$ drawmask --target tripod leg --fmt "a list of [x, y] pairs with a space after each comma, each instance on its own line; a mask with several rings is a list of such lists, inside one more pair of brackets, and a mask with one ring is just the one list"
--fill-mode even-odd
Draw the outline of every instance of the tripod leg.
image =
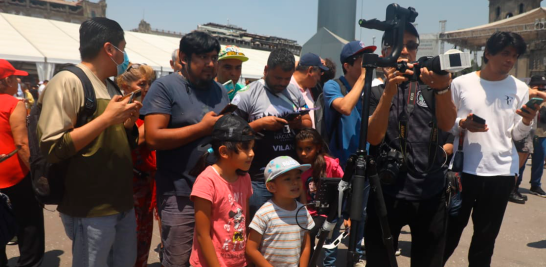
[[369, 175], [371, 190], [373, 190], [375, 194], [375, 206], [377, 214], [380, 224], [382, 232], [384, 246], [386, 247], [387, 253], [389, 258], [389, 262], [391, 267], [398, 267], [397, 263], [394, 248], [394, 244], [388, 221], [387, 212], [379, 177], [376, 172], [375, 165], [372, 163], [369, 169]]
[[366, 163], [364, 157], [359, 157], [356, 161], [355, 165], [356, 167], [354, 176], [352, 182], [352, 187], [351, 206], [350, 213], [351, 223], [355, 227], [351, 227], [350, 231], [348, 252], [347, 253], [347, 267], [353, 267], [358, 260], [359, 256], [356, 252], [356, 245], [358, 241], [358, 227], [359, 223], [363, 221], [363, 207], [362, 202], [364, 190], [365, 182]]

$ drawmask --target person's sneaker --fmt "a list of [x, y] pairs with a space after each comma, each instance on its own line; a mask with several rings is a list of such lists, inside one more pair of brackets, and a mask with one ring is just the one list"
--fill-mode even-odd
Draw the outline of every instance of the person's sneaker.
[[360, 260], [353, 266], [356, 267], [364, 267], [366, 266], [366, 262], [364, 260]]
[[509, 201], [514, 203], [521, 204], [525, 204], [525, 200], [524, 198], [519, 196], [518, 193], [520, 193], [516, 190], [515, 190], [511, 192], [509, 197]]
[[16, 245], [18, 244], [18, 240], [16, 236], [14, 238], [7, 243], [7, 245]]
[[532, 186], [530, 190], [531, 195], [532, 194], [546, 198], [546, 193], [541, 187], [537, 186]]
[[528, 200], [528, 197], [526, 195], [522, 195], [519, 191], [519, 187], [515, 192], [518, 197], [520, 197], [526, 201]]
[[401, 250], [399, 247], [398, 249], [395, 253], [395, 256], [400, 256], [401, 254]]

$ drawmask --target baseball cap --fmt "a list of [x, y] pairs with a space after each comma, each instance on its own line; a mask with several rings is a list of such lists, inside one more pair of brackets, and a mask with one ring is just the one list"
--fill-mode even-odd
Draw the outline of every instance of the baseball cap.
[[[215, 124], [213, 128], [212, 137], [213, 140], [215, 140], [241, 142], [257, 139], [256, 135], [252, 129], [246, 121], [240, 117], [232, 113], [230, 113], [221, 117]], [[243, 134], [248, 128], [248, 134]]]
[[240, 60], [244, 62], [248, 61], [249, 58], [245, 56], [245, 55], [242, 51], [241, 52], [239, 47], [233, 45], [229, 45], [220, 51], [220, 52], [218, 56], [218, 60], [231, 59], [236, 59]]
[[340, 55], [340, 59], [341, 63], [344, 63], [347, 58], [366, 52], [368, 53], [372, 53], [376, 50], [376, 46], [365, 46], [363, 42], [359, 41], [352, 41], [348, 43], [347, 42], [343, 48]]
[[28, 76], [28, 72], [15, 69], [8, 61], [4, 59], [0, 59], [0, 79], [3, 79], [7, 77], [15, 75], [16, 76]]
[[530, 86], [539, 85], [546, 85], [546, 78], [544, 76], [540, 75], [533, 75], [529, 83]]
[[292, 170], [298, 169], [303, 172], [311, 168], [311, 164], [300, 164], [292, 158], [288, 156], [279, 156], [268, 163], [264, 171], [264, 175], [266, 183], [271, 181], [283, 174]]
[[308, 53], [300, 57], [299, 64], [305, 66], [313, 66], [318, 67], [322, 70], [324, 71], [328, 71], [330, 69], [329, 68], [323, 65], [321, 60], [319, 56], [313, 53]]

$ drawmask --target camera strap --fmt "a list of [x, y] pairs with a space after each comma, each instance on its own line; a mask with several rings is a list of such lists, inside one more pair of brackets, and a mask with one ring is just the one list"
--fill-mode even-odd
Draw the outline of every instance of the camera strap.
[[465, 131], [463, 130], [461, 130], [459, 136], [458, 152], [459, 151], [463, 151], [463, 146], [465, 135]]

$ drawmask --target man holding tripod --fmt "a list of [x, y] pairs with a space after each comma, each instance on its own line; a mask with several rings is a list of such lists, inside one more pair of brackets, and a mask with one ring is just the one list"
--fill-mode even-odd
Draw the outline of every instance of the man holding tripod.
[[[453, 125], [457, 114], [451, 97], [450, 86], [451, 80], [449, 75], [438, 75], [425, 68], [421, 68], [420, 83], [416, 81], [409, 81], [407, 75], [413, 75], [413, 70], [399, 71], [395, 68], [384, 69], [385, 77], [385, 84], [373, 88], [370, 97], [370, 111], [368, 141], [379, 155], [377, 168], [383, 183], [384, 199], [388, 215], [388, 223], [396, 244], [402, 227], [406, 225], [410, 225], [412, 237], [411, 265], [420, 267], [435, 266], [442, 266], [445, 243], [446, 205], [445, 189], [445, 180], [447, 168], [444, 152], [440, 147], [445, 143], [447, 133]], [[371, 191], [368, 207], [365, 235], [367, 262], [368, 267], [380, 267], [389, 266], [387, 250], [383, 243], [379, 219], [376, 213], [375, 193]], [[419, 45], [419, 36], [414, 26], [407, 22], [403, 40], [404, 46], [398, 61], [412, 62], [416, 60], [417, 49]], [[382, 43], [382, 53], [384, 57], [391, 54], [393, 48], [385, 45], [385, 34]], [[387, 151], [392, 156], [395, 152], [401, 157], [387, 157]], [[389, 176], [384, 173], [391, 173], [390, 179], [383, 179]]]

